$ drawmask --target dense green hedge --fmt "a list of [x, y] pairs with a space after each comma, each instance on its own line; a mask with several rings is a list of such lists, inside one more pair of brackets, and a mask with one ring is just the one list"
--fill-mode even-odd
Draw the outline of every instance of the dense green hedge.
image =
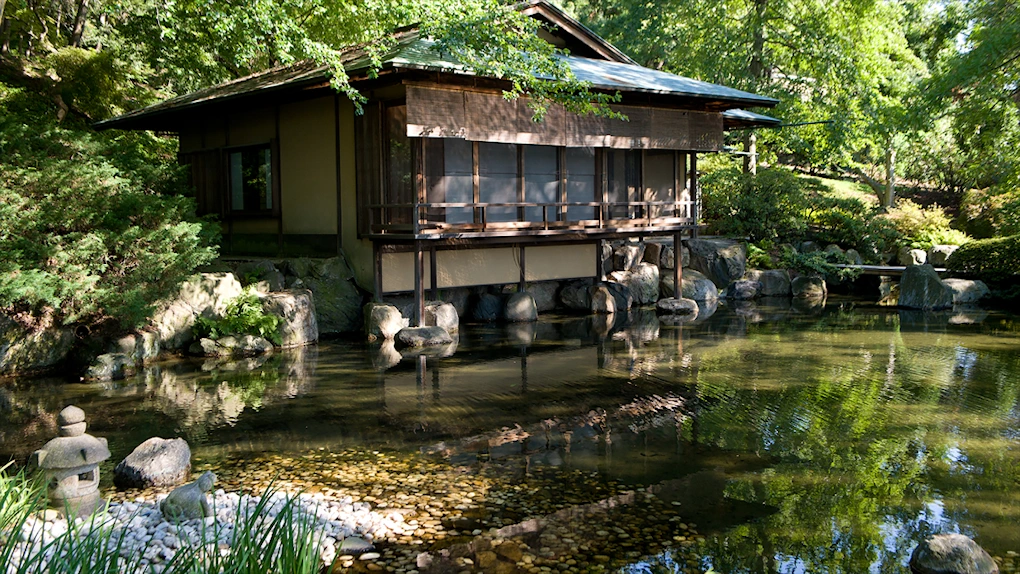
[[791, 241], [802, 236], [807, 226], [801, 215], [806, 205], [802, 181], [790, 171], [782, 168], [769, 168], [760, 170], [757, 175], [746, 174], [734, 167], [719, 170], [708, 174], [702, 179], [704, 209], [702, 216], [712, 232], [730, 236], [745, 237], [754, 242], [765, 240], [778, 240]]
[[978, 240], [967, 243], [954, 252], [947, 262], [948, 269], [955, 272], [976, 276], [986, 280], [995, 281], [1000, 281], [1020, 274], [1020, 234], [1006, 237]]

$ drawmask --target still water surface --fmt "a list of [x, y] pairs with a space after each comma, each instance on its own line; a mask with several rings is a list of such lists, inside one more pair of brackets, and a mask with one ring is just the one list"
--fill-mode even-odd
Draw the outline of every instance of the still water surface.
[[[823, 308], [791, 308], [789, 303], [718, 309], [712, 315], [681, 326], [662, 324], [652, 312], [639, 311], [609, 327], [603, 317], [545, 317], [535, 325], [465, 326], [451, 356], [402, 357], [394, 348], [345, 340], [234, 364], [182, 360], [153, 367], [130, 379], [111, 384], [69, 384], [51, 378], [0, 382], [0, 460], [21, 460], [55, 434], [55, 412], [70, 402], [85, 408], [93, 435], [109, 437], [113, 457], [103, 469], [108, 481], [113, 464], [148, 436], [184, 436], [202, 461], [226, 460], [264, 452], [287, 453], [354, 448], [426, 455], [454, 466], [520, 459], [528, 470], [590, 476], [631, 488], [646, 487], [663, 493], [706, 538], [697, 546], [697, 572], [901, 572], [915, 542], [935, 532], [964, 532], [996, 556], [1020, 549], [1020, 317], [1004, 314], [906, 313], [870, 307], [848, 300], [831, 301]], [[672, 571], [669, 540], [657, 540], [658, 558], [632, 561], [625, 571]]]

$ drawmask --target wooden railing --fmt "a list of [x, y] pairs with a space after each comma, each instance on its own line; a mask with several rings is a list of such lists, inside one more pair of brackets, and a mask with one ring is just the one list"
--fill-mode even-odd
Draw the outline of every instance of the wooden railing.
[[[410, 204], [377, 204], [368, 206], [370, 234], [412, 234], [417, 237], [439, 236], [469, 232], [483, 233], [516, 232], [565, 232], [659, 228], [670, 229], [696, 225], [697, 207], [693, 201], [632, 201], [628, 202], [558, 202], [542, 203], [520, 202], [473, 203], [442, 202]], [[587, 210], [588, 217], [577, 217], [578, 210]]]

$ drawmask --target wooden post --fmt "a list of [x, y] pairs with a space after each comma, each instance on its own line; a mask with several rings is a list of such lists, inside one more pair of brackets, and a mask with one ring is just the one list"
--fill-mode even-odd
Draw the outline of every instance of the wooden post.
[[430, 276], [431, 298], [433, 300], [439, 300], [438, 290], [437, 267], [437, 250], [435, 246], [430, 247]]
[[698, 234], [699, 215], [698, 210], [699, 195], [698, 191], [697, 172], [697, 164], [696, 153], [692, 151], [690, 155], [690, 174], [689, 172], [691, 207], [691, 217], [693, 221], [693, 226], [691, 234], [691, 238], [696, 238]]
[[599, 239], [596, 243], [596, 275], [599, 282], [604, 282], [606, 279], [603, 257], [603, 240]]
[[519, 279], [519, 286], [518, 291], [523, 293], [526, 289], [526, 274], [525, 251], [525, 247], [522, 245], [518, 247], [519, 251], [519, 268], [520, 272]]
[[674, 298], [678, 300], [682, 298], [682, 233], [676, 232], [673, 237], [674, 243]]
[[415, 258], [414, 279], [415, 298], [414, 319], [414, 327], [423, 327], [424, 313], [423, 268], [423, 247], [421, 241], [415, 241], [414, 258]]
[[374, 301], [378, 303], [382, 301], [383, 290], [382, 283], [382, 254], [378, 245], [374, 242], [372, 243], [373, 255], [374, 279]]

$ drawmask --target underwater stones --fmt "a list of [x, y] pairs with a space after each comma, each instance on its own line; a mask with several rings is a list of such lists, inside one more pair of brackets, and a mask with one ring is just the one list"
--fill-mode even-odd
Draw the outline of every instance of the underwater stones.
[[929, 310], [947, 309], [953, 306], [954, 291], [942, 281], [932, 266], [927, 265], [911, 265], [906, 267], [900, 280], [899, 289], [898, 306], [902, 308]]
[[374, 341], [378, 339], [387, 340], [393, 339], [400, 330], [409, 326], [409, 320], [404, 318], [394, 305], [370, 302], [364, 306], [365, 326], [365, 331], [369, 341]]
[[909, 564], [912, 574], [997, 574], [1000, 570], [989, 554], [970, 538], [961, 534], [942, 534], [926, 539], [917, 546], [910, 557]]
[[793, 297], [801, 299], [819, 299], [824, 298], [827, 294], [827, 289], [825, 281], [823, 277], [802, 275], [795, 278], [791, 281], [791, 292]]
[[290, 348], [303, 346], [318, 341], [319, 335], [317, 318], [315, 312], [313, 293], [307, 289], [296, 288], [284, 291], [274, 291], [262, 298], [262, 306], [264, 314], [276, 316], [280, 319], [277, 329], [282, 348]]
[[211, 492], [216, 481], [216, 476], [208, 470], [195, 481], [176, 488], [166, 497], [160, 505], [160, 510], [167, 521], [183, 521], [209, 517], [213, 517], [213, 512], [205, 493]]
[[154, 437], [145, 441], [136, 448], [114, 468], [114, 484], [120, 488], [143, 488], [179, 485], [187, 479], [191, 471], [191, 452], [188, 444], [183, 438], [167, 439]]
[[410, 347], [420, 347], [452, 344], [454, 341], [452, 337], [443, 327], [431, 326], [425, 327], [411, 327], [405, 328], [399, 331], [396, 336], [396, 342], [403, 346]]
[[521, 292], [510, 295], [506, 303], [504, 310], [504, 316], [507, 322], [528, 322], [537, 321], [538, 317], [538, 312], [536, 303], [534, 298], [529, 292]]

